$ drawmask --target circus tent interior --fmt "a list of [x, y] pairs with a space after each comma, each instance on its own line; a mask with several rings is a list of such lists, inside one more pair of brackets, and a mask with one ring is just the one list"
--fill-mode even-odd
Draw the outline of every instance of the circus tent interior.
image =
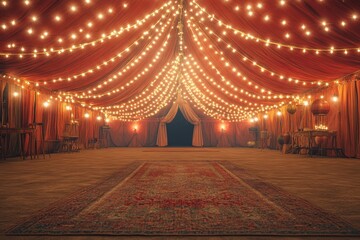
[[[69, 1], [35, 0], [15, 1], [1, 0], [0, 5], [0, 101], [2, 170], [0, 170], [1, 192], [8, 192], [0, 208], [6, 218], [0, 228], [4, 234], [16, 213], [21, 201], [11, 204], [10, 196], [26, 196], [9, 189], [6, 180], [12, 186], [18, 181], [16, 172], [23, 173], [18, 189], [36, 179], [36, 172], [59, 167], [59, 172], [51, 170], [55, 178], [41, 176], [40, 185], [33, 187], [49, 198], [36, 197], [33, 208], [40, 210], [42, 205], [63, 197], [77, 189], [68, 185], [54, 195], [42, 193], [46, 183], [56, 185], [54, 178], [62, 180], [68, 171], [77, 176], [83, 167], [88, 175], [73, 179], [77, 187], [90, 185], [110, 175], [111, 167], [106, 165], [105, 159], [112, 159], [110, 165], [120, 169], [136, 161], [184, 162], [195, 165], [201, 160], [230, 161], [299, 196], [353, 223], [351, 227], [340, 221], [336, 222], [339, 231], [323, 229], [311, 231], [280, 228], [273, 232], [265, 229], [270, 226], [258, 224], [260, 230], [219, 229], [212, 231], [203, 226], [167, 229], [162, 232], [154, 227], [143, 232], [139, 230], [120, 231], [100, 230], [97, 225], [94, 232], [87, 232], [80, 226], [79, 234], [132, 235], [234, 235], [310, 234], [342, 234], [359, 235], [360, 223], [360, 208], [356, 203], [360, 197], [357, 159], [360, 155], [360, 0], [261, 0], [257, 1], [235, 0], [89, 0]], [[300, 185], [306, 183], [329, 184], [329, 193], [340, 188], [331, 176], [338, 176], [349, 192], [335, 194], [333, 201], [343, 201], [353, 190], [354, 196], [348, 203], [348, 208], [341, 208], [334, 202], [328, 203], [316, 189], [309, 187], [309, 197]], [[32, 227], [21, 225], [10, 230], [10, 234], [78, 235], [68, 228], [38, 230]], [[283, 173], [285, 179], [298, 178], [291, 186], [275, 179]], [[221, 167], [235, 176], [236, 168], [221, 162]], [[154, 163], [146, 168], [161, 168], [158, 173], [174, 166], [159, 166]], [[307, 173], [298, 173], [296, 169], [302, 169]], [[26, 215], [33, 213], [24, 207]], [[347, 213], [351, 207], [354, 211], [353, 215]], [[313, 173], [307, 172], [303, 169], [314, 169]], [[323, 179], [315, 175], [325, 173]]]

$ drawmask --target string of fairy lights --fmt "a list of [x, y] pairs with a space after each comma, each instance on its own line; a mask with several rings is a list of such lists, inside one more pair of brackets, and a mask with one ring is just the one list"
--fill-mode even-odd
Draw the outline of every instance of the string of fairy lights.
[[145, 49], [141, 54], [132, 61], [130, 61], [116, 74], [99, 84], [94, 88], [90, 90], [86, 91], [86, 90], [79, 94], [75, 94], [75, 97], [83, 99], [84, 98], [100, 98], [105, 96], [109, 96], [115, 93], [126, 90], [129, 87], [140, 80], [148, 74], [152, 68], [154, 68], [156, 63], [160, 60], [163, 53], [167, 50], [168, 42], [171, 36], [170, 31], [174, 28], [170, 28], [165, 40], [159, 47], [159, 51], [157, 51], [155, 55], [151, 61], [144, 67], [142, 71], [138, 73], [135, 77], [122, 84], [122, 85], [112, 89], [111, 91], [107, 91], [102, 93], [92, 94], [101, 90], [103, 86], [108, 85], [110, 83], [121, 79], [121, 76], [124, 76], [126, 72], [130, 71], [133, 68], [138, 64], [145, 60], [149, 51], [155, 47], [157, 47], [157, 41], [162, 38], [163, 33], [171, 20], [169, 20], [167, 25], [166, 23], [159, 33], [155, 38]]
[[[199, 111], [212, 118], [235, 122], [242, 121], [280, 108], [288, 103], [300, 102], [304, 104], [310, 100], [308, 94], [289, 94], [285, 92], [274, 91], [258, 80], [252, 79], [243, 73], [243, 69], [250, 69], [263, 79], [280, 82], [289, 88], [296, 86], [306, 92], [319, 87], [326, 87], [339, 82], [307, 81], [277, 72], [262, 64], [239, 48], [229, 43], [226, 37], [227, 33], [234, 34], [240, 40], [251, 40], [265, 47], [283, 48], [304, 53], [329, 54], [339, 52], [347, 56], [360, 52], [360, 47], [343, 47], [317, 48], [305, 47], [273, 41], [261, 36], [255, 36], [236, 26], [232, 26], [207, 10], [195, 0], [188, 0], [186, 10], [183, 0], [171, 0], [132, 23], [115, 28], [95, 38], [89, 31], [95, 27], [95, 22], [104, 21], [114, 13], [116, 9], [99, 10], [95, 18], [79, 25], [84, 26], [73, 31], [76, 37], [70, 34], [66, 42], [63, 33], [51, 35], [49, 30], [47, 34], [32, 27], [26, 29], [28, 35], [33, 38], [35, 34], [41, 39], [54, 38], [49, 43], [58, 43], [53, 46], [25, 46], [17, 44], [16, 41], [10, 41], [0, 53], [0, 57], [37, 61], [37, 56], [46, 56], [51, 61], [52, 57], [65, 53], [73, 53], [77, 50], [92, 51], [89, 47], [103, 47], [121, 37], [125, 38], [127, 33], [139, 32], [139, 36], [108, 58], [94, 63], [84, 71], [38, 80], [28, 80], [5, 74], [1, 75], [4, 80], [12, 79], [18, 86], [35, 90], [39, 93], [42, 89], [51, 90], [60, 86], [71, 86], [72, 82], [83, 82], [82, 88], [63, 91], [58, 91], [50, 96], [48, 102], [56, 100], [70, 104], [78, 104], [87, 109], [101, 112], [104, 116], [123, 121], [136, 121], [156, 116], [171, 105], [179, 95]], [[19, 26], [22, 20], [18, 19], [10, 19], [0, 25], [3, 31], [9, 31]], [[171, 45], [175, 40], [177, 45], [176, 50], [165, 65], [158, 66]], [[245, 6], [247, 14], [256, 14], [255, 9], [262, 9], [266, 5], [259, 3]], [[125, 99], [121, 96], [140, 83], [144, 84], [142, 89], [137, 89]], [[53, 21], [59, 23], [66, 20], [60, 15], [54, 15]], [[70, 11], [77, 12], [81, 9], [79, 4], [70, 6]], [[38, 22], [41, 17], [30, 14], [32, 24]], [[197, 53], [202, 53], [201, 57], [191, 53], [190, 46], [197, 48]], [[228, 58], [233, 53], [239, 61], [235, 64]], [[91, 82], [87, 80], [96, 74], [103, 75]], [[6, 8], [11, 2], [2, 0], [2, 7]], [[191, 36], [184, 37], [185, 26]], [[125, 2], [121, 9], [125, 11], [129, 7]], [[139, 72], [133, 73], [136, 68], [143, 65]], [[214, 63], [211, 59], [218, 59], [218, 64]], [[323, 27], [329, 27], [330, 23], [326, 22]], [[234, 6], [234, 11], [238, 11], [239, 6]], [[358, 20], [355, 13], [352, 20]], [[284, 20], [284, 25], [289, 24]], [[103, 99], [108, 100], [104, 104]], [[152, 73], [156, 74], [153, 78]]]
[[[128, 71], [138, 63], [143, 60], [147, 53], [153, 46], [162, 35], [164, 29], [171, 23], [169, 19], [164, 26], [161, 20], [165, 19], [169, 15], [165, 15], [155, 23], [150, 29], [143, 32], [142, 35], [124, 49], [108, 59], [99, 64], [79, 73], [74, 74], [70, 76], [62, 76], [52, 79], [44, 79], [41, 83], [37, 82], [35, 86], [39, 86], [41, 84], [45, 85], [49, 83], [68, 82], [85, 78], [94, 73], [98, 71], [103, 71], [103, 68], [108, 66], [113, 65], [119, 62], [133, 50], [141, 44], [145, 39], [148, 40], [146, 49], [141, 52], [141, 56], [132, 61], [127, 63], [127, 67], [115, 74], [111, 77], [98, 84], [97, 88], [93, 88], [92, 90], [82, 91], [85, 92], [90, 92], [95, 91], [103, 85], [106, 85], [114, 81]], [[162, 26], [160, 31], [156, 26], [158, 25]], [[155, 37], [151, 30], [155, 33], [158, 33]]]
[[[256, 67], [260, 74], [269, 73], [266, 77], [276, 78], [279, 80], [283, 80], [287, 79], [288, 80], [285, 84], [289, 83], [300, 84], [306, 87], [307, 83], [306, 81], [302, 81], [296, 78], [292, 77], [287, 77], [283, 74], [277, 73], [271, 70], [267, 67], [261, 65], [257, 62], [228, 43], [211, 29], [210, 27], [206, 26], [205, 31], [198, 27], [198, 23], [197, 25], [196, 22], [191, 20], [195, 18], [189, 18], [189, 29], [196, 29], [191, 31], [197, 33], [198, 37], [197, 39], [201, 39], [201, 37], [204, 37], [202, 46], [204, 46], [206, 42], [210, 40], [212, 42], [208, 46], [208, 48], [213, 50], [214, 54], [219, 54], [224, 55], [220, 59], [227, 68], [231, 68], [232, 72], [236, 73], [238, 77], [241, 77], [242, 75], [236, 67], [231, 67], [229, 61], [225, 58], [226, 54], [222, 54], [223, 52], [218, 50], [214, 43], [215, 42], [220, 42], [224, 43], [224, 47], [220, 49], [226, 50], [231, 54], [238, 54], [243, 63], [248, 65], [246, 68], [250, 69]], [[218, 39], [216, 40], [210, 39], [211, 34]], [[261, 91], [263, 93], [268, 92], [262, 88]], [[318, 82], [311, 82], [312, 85]], [[253, 86], [256, 88], [256, 85]]]
[[[159, 8], [148, 14], [141, 19], [135, 20], [133, 24], [129, 24], [125, 26], [121, 26], [106, 33], [102, 33], [100, 37], [91, 41], [87, 41], [67, 46], [56, 47], [48, 46], [37, 47], [31, 46], [19, 46], [15, 41], [7, 43], [7, 52], [0, 52], [0, 56], [7, 58], [14, 56], [20, 59], [24, 58], [26, 56], [32, 56], [36, 58], [43, 55], [48, 57], [54, 54], [61, 54], [66, 52], [71, 53], [77, 50], [82, 50], [89, 46], [93, 47], [100, 43], [104, 43], [105, 41], [120, 37], [123, 34], [132, 30], [139, 29], [141, 26], [146, 24], [154, 18], [161, 14], [163, 16], [165, 12], [169, 13], [170, 11], [174, 11], [173, 1], [168, 1]], [[69, 38], [71, 40], [76, 40], [78, 37], [76, 33], [72, 33]], [[65, 42], [65, 38], [59, 37], [57, 40], [58, 44], [62, 44]], [[89, 21], [86, 25], [89, 29], [93, 27], [93, 21]], [[31, 28], [27, 30], [28, 35], [34, 34], [34, 30]], [[38, 22], [38, 17], [31, 16], [31, 20], [34, 22]], [[89, 40], [92, 34], [86, 33], [85, 40]], [[81, 33], [85, 32], [84, 28], [81, 28], [77, 31]], [[39, 36], [50, 35], [46, 32]], [[33, 48], [33, 50], [29, 52], [29, 48]], [[112, 13], [111, 7], [108, 11]], [[16, 20], [11, 20], [11, 22], [16, 22]], [[98, 17], [103, 15], [99, 13]]]
[[[231, 72], [232, 72], [244, 82], [245, 82], [245, 86], [253, 86], [255, 90], [257, 90], [262, 94], [260, 95], [256, 93], [245, 90], [241, 87], [237, 87], [232, 84], [231, 80], [227, 80], [210, 60], [205, 55], [204, 60], [208, 62], [208, 63], [215, 72], [215, 76], [218, 75], [221, 79], [220, 84], [216, 81], [205, 74], [203, 70], [199, 67], [198, 63], [191, 57], [192, 63], [191, 65], [195, 65], [199, 70], [205, 79], [206, 79], [213, 85], [230, 97], [236, 99], [241, 102], [247, 103], [249, 101], [242, 99], [244, 98], [239, 98], [238, 94], [244, 94], [245, 96], [254, 100], [258, 99], [259, 100], [263, 99], [274, 100], [278, 101], [278, 99], [289, 98], [295, 97], [290, 95], [284, 94], [274, 95], [271, 91], [259, 86], [248, 80], [247, 76], [242, 76], [242, 74], [233, 67]], [[195, 33], [193, 37], [197, 43], [201, 50], [203, 46], [198, 40]], [[223, 57], [219, 59], [226, 62], [223, 64], [227, 67], [232, 68]], [[189, 27], [191, 30], [192, 28], [190, 25]]]
[[[177, 63], [167, 64], [149, 85], [146, 89], [145, 89], [133, 99], [118, 105], [111, 106], [104, 109], [103, 107], [98, 108], [106, 114], [110, 114], [117, 119], [124, 121], [131, 121], [140, 120], [145, 118], [150, 117], [156, 114], [162, 109], [168, 105], [174, 99], [177, 87], [176, 80], [178, 76], [178, 60]], [[157, 84], [160, 78], [166, 71], [164, 78]], [[112, 108], [115, 110], [108, 110]]]
[[[319, 54], [323, 52], [332, 54], [336, 52], [341, 52], [345, 55], [350, 55], [351, 51], [356, 54], [360, 53], [360, 46], [350, 47], [339, 47], [331, 46], [327, 48], [321, 48], [303, 47], [295, 45], [272, 41], [272, 40], [254, 36], [253, 34], [245, 32], [245, 31], [234, 27], [228, 24], [221, 20], [214, 14], [210, 13], [195, 0], [191, 0], [189, 6], [190, 4], [190, 11], [192, 10], [198, 12], [194, 15], [205, 15], [201, 19], [203, 22], [207, 18], [208, 21], [217, 23], [218, 26], [222, 28], [224, 32], [230, 31], [233, 35], [239, 36], [243, 39], [248, 40], [252, 40], [255, 42], [260, 43], [267, 47], [268, 46], [273, 46], [277, 49], [286, 48], [292, 51], [297, 49], [303, 53], [311, 52], [312, 53]], [[307, 29], [306, 25], [302, 25], [301, 29], [305, 31], [305, 35], [309, 36], [312, 33]], [[356, 21], [360, 18], [357, 13], [352, 14], [352, 20]], [[326, 28], [328, 24], [323, 20], [322, 25]], [[346, 22], [342, 20], [341, 24], [343, 27], [346, 26]], [[283, 20], [281, 24], [286, 25], [286, 21]], [[250, 13], [252, 7], [247, 7]], [[247, 6], [252, 6], [251, 4]], [[269, 18], [265, 18], [265, 20]]]
[[[249, 115], [249, 111], [251, 116], [261, 111], [268, 111], [274, 108], [278, 108], [285, 103], [283, 102], [269, 106], [261, 104], [254, 104], [250, 102], [247, 102], [249, 106], [238, 105], [228, 102], [206, 87], [202, 80], [197, 76], [195, 72], [192, 68], [193, 63], [190, 64], [190, 61], [187, 61], [187, 56], [184, 59], [184, 66], [188, 66], [183, 68], [184, 76], [184, 84], [185, 89], [188, 94], [188, 98], [191, 99], [198, 104], [199, 108], [206, 114], [211, 117], [222, 120], [239, 121], [246, 119]], [[197, 85], [201, 86], [203, 89], [202, 91]], [[198, 84], [194, 83], [198, 81]]]
[[[207, 79], [216, 87], [227, 95], [236, 99], [239, 99], [239, 101], [244, 101], [244, 99], [238, 97], [238, 94], [243, 94], [247, 96], [247, 97], [260, 99], [261, 98], [266, 98], [265, 93], [269, 95], [266, 97], [270, 99], [278, 97], [276, 95], [272, 96], [272, 92], [264, 88], [260, 88], [259, 86], [248, 80], [248, 78], [242, 74], [235, 68], [233, 66], [232, 71], [237, 79], [238, 78], [246, 83], [244, 87], [246, 88], [246, 85], [250, 87], [253, 86], [254, 89], [259, 91], [263, 95], [261, 97], [253, 92], [245, 90], [241, 87], [238, 87], [233, 84], [231, 80], [225, 78], [217, 68], [213, 62], [209, 60], [208, 56], [204, 56], [204, 60], [211, 68], [214, 72], [216, 76], [220, 76], [222, 84], [216, 83], [218, 82], [206, 75], [201, 68], [200, 71], [205, 79]], [[200, 49], [204, 46], [198, 40], [194, 32], [193, 37]], [[225, 67], [231, 68], [230, 64], [226, 61], [224, 62]], [[227, 60], [221, 56], [220, 60], [222, 61]], [[196, 62], [193, 63], [197, 66], [199, 65]]]

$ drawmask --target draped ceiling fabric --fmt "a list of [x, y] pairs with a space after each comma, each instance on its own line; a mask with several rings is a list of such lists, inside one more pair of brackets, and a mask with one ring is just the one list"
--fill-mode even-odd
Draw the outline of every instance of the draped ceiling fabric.
[[172, 106], [168, 113], [165, 117], [161, 119], [158, 131], [157, 140], [157, 146], [163, 147], [168, 145], [166, 123], [170, 123], [175, 118], [176, 114], [179, 109], [187, 121], [194, 125], [192, 141], [192, 146], [198, 147], [202, 147], [204, 144], [202, 132], [201, 120], [192, 109], [188, 103], [182, 99], [179, 93], [175, 102]]
[[[80, 128], [80, 140], [84, 142], [95, 135], [97, 126], [89, 125], [99, 115], [111, 119], [111, 125], [118, 130], [132, 122], [163, 118], [171, 109], [179, 91], [185, 101], [201, 121], [205, 129], [212, 128], [211, 132], [203, 132], [205, 145], [214, 145], [220, 133], [213, 122], [204, 123], [203, 119], [214, 119], [219, 122], [233, 122], [233, 133], [229, 133], [229, 142], [233, 145], [246, 143], [248, 119], [258, 116], [263, 123], [262, 114], [268, 113], [267, 127], [271, 135], [272, 148], [276, 146], [276, 137], [283, 132], [291, 121], [296, 128], [313, 127], [313, 119], [311, 113], [303, 107], [293, 118], [279, 120], [274, 112], [279, 109], [286, 114], [284, 107], [291, 102], [304, 107], [304, 101], [312, 101], [321, 95], [330, 96], [337, 92], [340, 100], [339, 106], [347, 109], [329, 113], [329, 127], [339, 132], [339, 145], [345, 149], [348, 156], [359, 157], [358, 149], [359, 139], [348, 126], [359, 129], [359, 113], [357, 109], [359, 97], [357, 92], [360, 66], [360, 0], [348, 0], [319, 1], [311, 0], [294, 1], [192, 0], [134, 0], [130, 1], [108, 0], [57, 1], [49, 0], [14, 1], [0, 1], [0, 79], [18, 86], [21, 98], [9, 100], [9, 120], [12, 126], [26, 126], [36, 115], [37, 121], [47, 120], [46, 133], [50, 139], [61, 137], [65, 121], [70, 120], [64, 106], [70, 105]], [[155, 144], [156, 136], [149, 136], [158, 129], [154, 129], [145, 134], [139, 129], [138, 133], [142, 144]], [[126, 141], [112, 133], [114, 145], [127, 146], [132, 136], [132, 129], [126, 131]], [[18, 108], [20, 103], [37, 106], [35, 115], [29, 108]], [[45, 110], [41, 101], [47, 101], [57, 108]], [[89, 120], [82, 118], [85, 112], [91, 115]], [[35, 92], [39, 92], [38, 102], [34, 103]], [[10, 96], [16, 87], [9, 85]], [[145, 125], [158, 126], [154, 121]], [[20, 119], [16, 118], [19, 114], [25, 115]]]

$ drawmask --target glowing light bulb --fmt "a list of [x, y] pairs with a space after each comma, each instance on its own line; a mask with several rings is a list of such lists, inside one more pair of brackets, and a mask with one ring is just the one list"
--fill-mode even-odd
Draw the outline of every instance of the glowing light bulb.
[[54, 19], [56, 19], [54, 20], [58, 22], [61, 21], [61, 17], [58, 15], [56, 15]]
[[89, 113], [85, 113], [84, 116], [85, 118], [89, 118], [90, 116], [90, 114]]
[[72, 107], [68, 105], [67, 104], [66, 109], [67, 111], [71, 111], [72, 109]]
[[15, 91], [14, 93], [13, 91], [13, 96], [16, 97], [20, 96], [19, 95], [19, 93]]
[[331, 99], [332, 99], [333, 102], [338, 102], [339, 99], [337, 95], [334, 94]]
[[46, 100], [43, 104], [43, 105], [46, 109], [49, 105], [49, 102], [47, 101]]
[[101, 116], [97, 116], [96, 118], [99, 122], [100, 120], [101, 122], [102, 118]]
[[70, 5], [70, 9], [72, 12], [76, 12], [77, 10], [77, 6], [76, 5], [72, 5], [71, 7]]

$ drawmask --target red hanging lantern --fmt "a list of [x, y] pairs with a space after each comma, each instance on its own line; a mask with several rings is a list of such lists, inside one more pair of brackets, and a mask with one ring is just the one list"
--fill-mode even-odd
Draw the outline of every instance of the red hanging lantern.
[[293, 115], [296, 111], [296, 106], [292, 104], [287, 105], [287, 108], [286, 109], [289, 114]]
[[325, 100], [321, 99], [317, 99], [312, 103], [311, 107], [311, 111], [315, 116], [320, 115], [325, 115], [329, 113], [330, 109], [330, 104]]

